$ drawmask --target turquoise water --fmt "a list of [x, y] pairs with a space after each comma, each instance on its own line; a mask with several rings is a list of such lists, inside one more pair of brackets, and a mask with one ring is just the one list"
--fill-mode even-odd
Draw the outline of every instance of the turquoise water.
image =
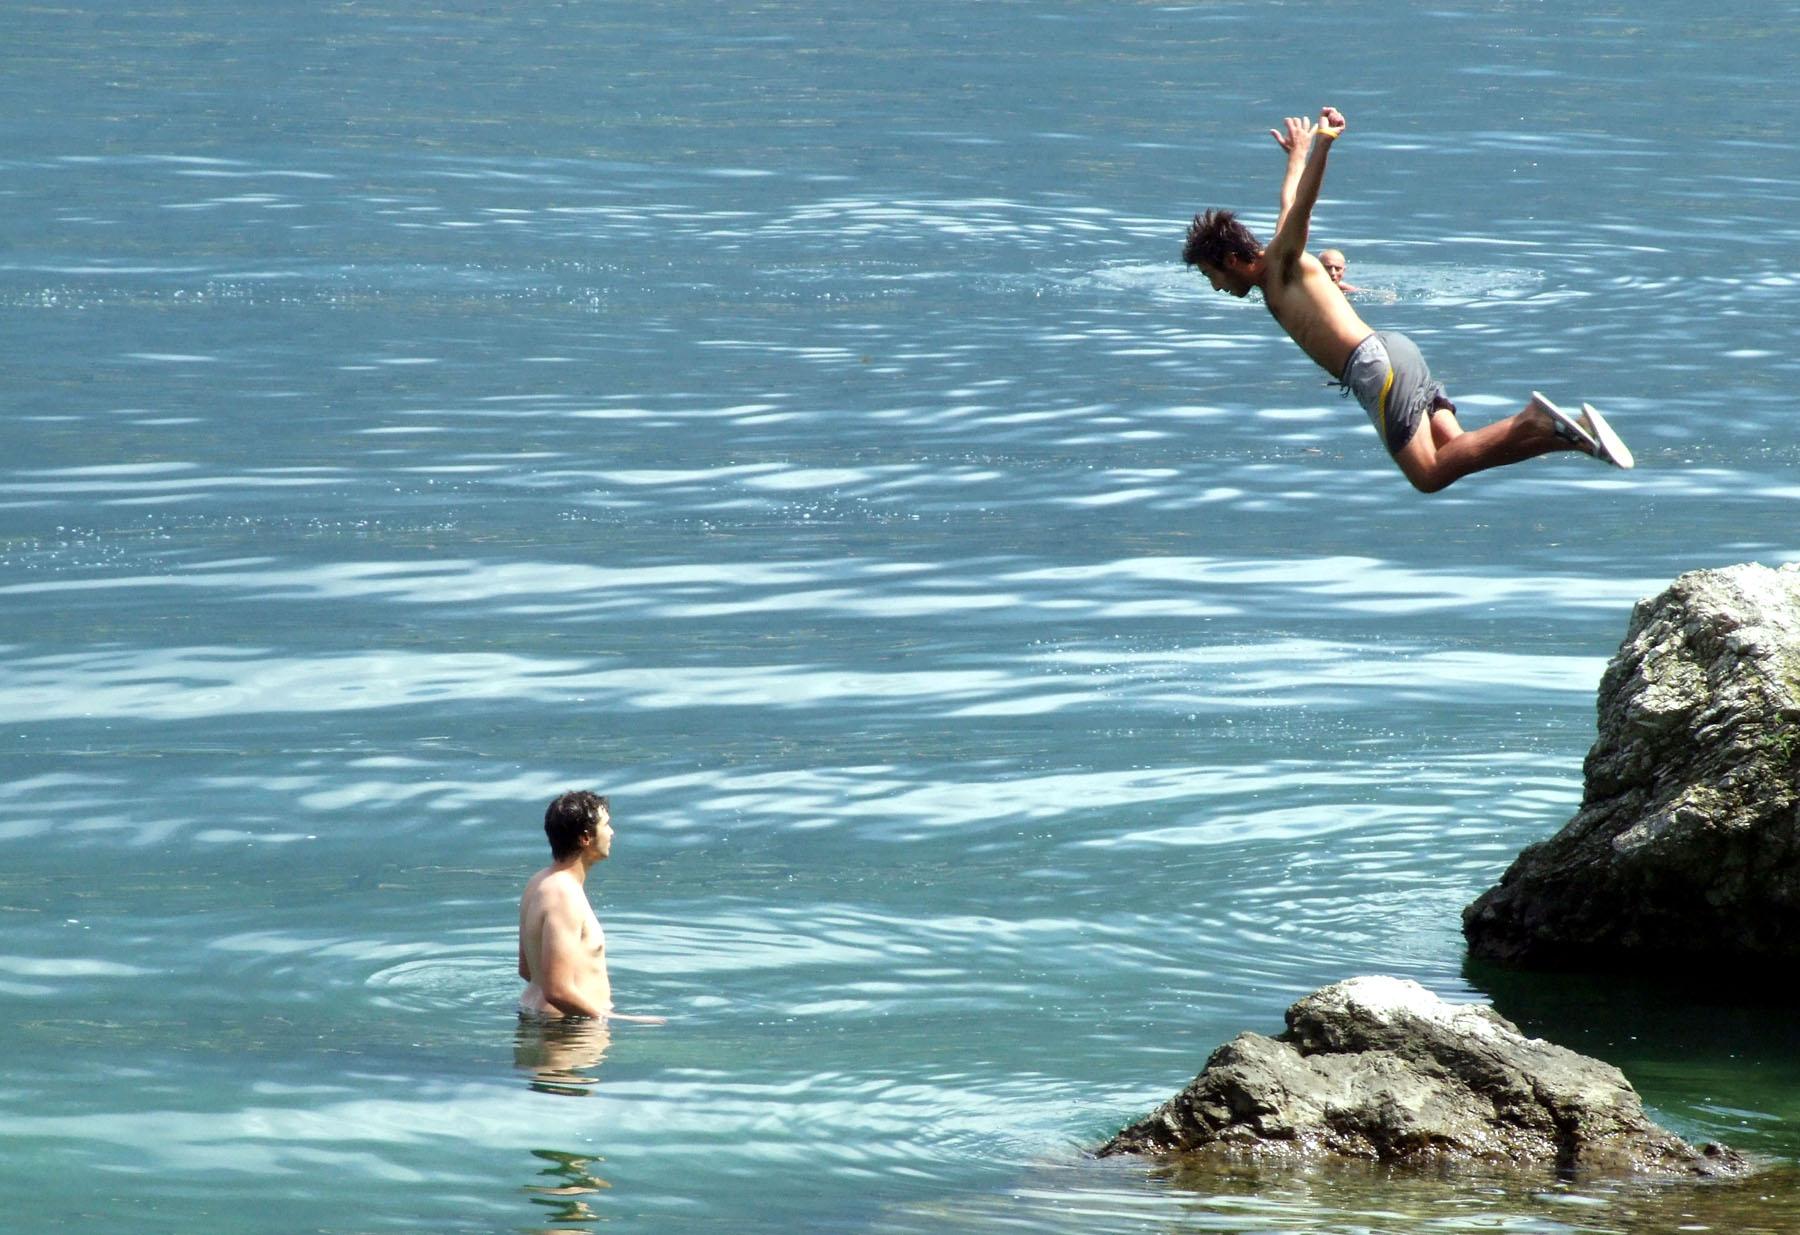
[[[1666, 1123], [1783, 1163], [1800, 1154], [1800, 1041], [1769, 989], [1686, 993], [1465, 971], [1459, 909], [1577, 805], [1597, 681], [1635, 602], [1689, 567], [1795, 560], [1799, 150], [1788, 132], [1800, 19], [1781, 6], [1458, 6], [996, 3], [9, 6], [0, 47], [0, 311], [8, 355], [0, 507], [0, 1202], [19, 1231], [1173, 1231], [1652, 1230], [1719, 1205], [1737, 1229], [1796, 1189], [1686, 1194], [1350, 1175], [1198, 1177], [1081, 1152], [1185, 1083], [1215, 1045], [1325, 982], [1372, 971], [1409, 977], [1620, 1064]], [[1176, 260], [1188, 214], [1236, 204], [1266, 233], [1281, 165], [1267, 127], [1329, 100], [1349, 113], [1313, 235], [1346, 250], [1367, 318], [1415, 336], [1473, 424], [1516, 409], [1530, 388], [1603, 406], [1640, 458], [1631, 476], [1560, 456], [1418, 497], [1258, 305], [1214, 295]], [[515, 1023], [514, 898], [543, 857], [542, 804], [576, 785], [613, 795], [617, 843], [592, 882], [621, 1006], [670, 1023], [547, 1040]]]

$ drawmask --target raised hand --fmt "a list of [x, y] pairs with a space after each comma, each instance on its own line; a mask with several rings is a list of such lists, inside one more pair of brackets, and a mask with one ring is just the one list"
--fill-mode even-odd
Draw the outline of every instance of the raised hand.
[[1285, 131], [1273, 129], [1269, 131], [1271, 135], [1281, 147], [1291, 155], [1297, 151], [1304, 151], [1317, 126], [1309, 118], [1289, 116], [1284, 119]]
[[1327, 130], [1334, 136], [1342, 133], [1347, 126], [1347, 121], [1342, 112], [1334, 107], [1328, 105], [1321, 108], [1318, 129]]

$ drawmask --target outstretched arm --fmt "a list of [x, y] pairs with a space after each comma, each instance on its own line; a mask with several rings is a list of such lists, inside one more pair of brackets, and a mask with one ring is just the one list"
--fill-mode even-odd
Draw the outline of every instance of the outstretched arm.
[[1272, 129], [1271, 134], [1287, 153], [1287, 167], [1281, 187], [1280, 209], [1275, 235], [1267, 249], [1268, 259], [1278, 269], [1283, 269], [1304, 252], [1310, 228], [1310, 217], [1321, 189], [1331, 142], [1345, 129], [1347, 121], [1336, 108], [1328, 106], [1321, 109], [1319, 123], [1300, 117], [1285, 118], [1285, 131]]

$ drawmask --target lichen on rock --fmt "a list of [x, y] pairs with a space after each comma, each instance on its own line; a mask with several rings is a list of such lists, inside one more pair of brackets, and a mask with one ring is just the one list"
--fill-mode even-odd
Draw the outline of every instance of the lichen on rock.
[[1598, 696], [1598, 737], [1585, 762], [1585, 790], [1580, 810], [1559, 833], [1524, 850], [1498, 884], [1464, 910], [1464, 929], [1475, 957], [1510, 965], [1548, 968], [1665, 969], [1685, 963], [1725, 980], [1736, 971], [1800, 956], [1800, 570], [1744, 565], [1682, 574], [1667, 590], [1636, 605], [1624, 641], [1604, 674]]

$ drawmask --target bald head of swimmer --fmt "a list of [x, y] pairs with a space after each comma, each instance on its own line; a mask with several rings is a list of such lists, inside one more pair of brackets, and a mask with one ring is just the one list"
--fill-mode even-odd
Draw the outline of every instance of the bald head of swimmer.
[[1342, 286], [1347, 268], [1347, 262], [1341, 251], [1334, 249], [1325, 249], [1319, 253], [1319, 261], [1334, 284]]

